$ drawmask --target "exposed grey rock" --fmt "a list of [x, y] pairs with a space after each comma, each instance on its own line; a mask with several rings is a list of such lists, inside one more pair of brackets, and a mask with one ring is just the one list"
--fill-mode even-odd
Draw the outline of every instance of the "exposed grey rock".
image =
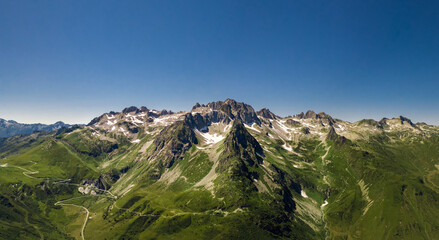
[[278, 116], [273, 113], [268, 109], [267, 108], [263, 108], [257, 112], [257, 115], [261, 116], [267, 119], [275, 119], [279, 118]]

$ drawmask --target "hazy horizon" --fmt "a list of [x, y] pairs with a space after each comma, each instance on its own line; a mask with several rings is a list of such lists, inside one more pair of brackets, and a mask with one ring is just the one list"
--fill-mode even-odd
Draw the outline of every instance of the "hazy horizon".
[[204, 103], [232, 98], [252, 105], [257, 110], [265, 106], [281, 116], [293, 115], [309, 109], [325, 112], [341, 120], [354, 121], [366, 118], [380, 119], [386, 117], [406, 116], [414, 121], [439, 125], [439, 44], [439, 17], [434, 10], [439, 8], [439, 2], [382, 1], [323, 1], [312, 3], [308, 1], [225, 1], [217, 2], [195, 1], [131, 1], [127, 2], [111, 1], [0, 1], [0, 100], [3, 104], [0, 110], [0, 118], [28, 123], [52, 123], [58, 121], [70, 123], [86, 123], [105, 112], [120, 111], [130, 105], [177, 111], [188, 110], [197, 102]]
[[[197, 101], [191, 105], [179, 109], [175, 109], [166, 107], [155, 107], [144, 105], [129, 105], [116, 109], [103, 110], [102, 112], [91, 113], [87, 115], [75, 116], [78, 119], [83, 119], [85, 120], [75, 122], [61, 119], [63, 117], [57, 118], [56, 112], [44, 121], [38, 121], [26, 120], [26, 117], [22, 117], [18, 116], [17, 118], [10, 118], [10, 119], [0, 116], [0, 118], [7, 120], [13, 120], [19, 123], [31, 124], [35, 123], [48, 124], [52, 124], [58, 121], [61, 121], [68, 124], [88, 124], [93, 118], [98, 117], [103, 114], [111, 111], [118, 112], [122, 112], [123, 109], [127, 107], [134, 106], [139, 107], [144, 106], [151, 110], [170, 110], [174, 112], [185, 111], [190, 111]], [[366, 115], [362, 118], [357, 118], [354, 116], [347, 114], [337, 113], [333, 114], [329, 112], [323, 110], [309, 109], [299, 110], [295, 112], [290, 113], [286, 112], [285, 113], [281, 113], [274, 111], [275, 107], [260, 106], [256, 107], [250, 103], [242, 100], [234, 99], [240, 102], [243, 102], [250, 105], [257, 111], [263, 108], [267, 108], [275, 114], [281, 117], [293, 116], [309, 110], [313, 110], [317, 113], [324, 112], [330, 115], [334, 118], [340, 119], [344, 121], [353, 122], [359, 121], [365, 119], [373, 119], [377, 121], [381, 120], [383, 118], [392, 118], [402, 116], [407, 117], [414, 122], [424, 122], [431, 125], [439, 125], [428, 121], [420, 120], [415, 117], [413, 118], [408, 115], [394, 113], [393, 115], [385, 114], [381, 116], [377, 114]], [[207, 102], [197, 102], [201, 104], [206, 104], [213, 101], [223, 101], [227, 99], [225, 98], [223, 99], [214, 100]], [[24, 119], [22, 120], [16, 120], [18, 119]]]

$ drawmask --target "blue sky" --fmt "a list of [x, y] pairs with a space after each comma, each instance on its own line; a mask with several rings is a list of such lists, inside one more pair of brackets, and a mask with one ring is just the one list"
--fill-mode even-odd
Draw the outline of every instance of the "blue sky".
[[0, 1], [0, 118], [30, 123], [35, 122], [50, 123], [60, 120], [71, 123], [88, 123], [93, 117], [112, 110], [119, 111], [130, 105], [159, 109], [188, 110], [197, 102], [204, 103], [231, 98], [251, 104], [256, 110], [266, 106], [281, 116], [293, 115], [309, 109], [326, 112], [340, 119], [355, 121], [365, 118], [379, 118], [403, 115], [415, 120], [439, 125], [439, 1], [316, 1], [312, 0], [284, 1], [189, 1], [24, 1]]

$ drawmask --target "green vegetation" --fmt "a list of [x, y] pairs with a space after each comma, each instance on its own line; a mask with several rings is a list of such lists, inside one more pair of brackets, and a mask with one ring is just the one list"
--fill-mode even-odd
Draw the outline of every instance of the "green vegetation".
[[366, 120], [351, 124], [351, 128], [342, 135], [335, 128], [335, 120], [305, 126], [297, 120], [284, 121], [289, 126], [288, 133], [273, 120], [263, 120], [263, 125], [250, 127], [235, 119], [228, 125], [230, 117], [242, 112], [222, 104], [218, 109], [229, 119], [215, 125], [215, 133], [224, 137], [218, 142], [209, 142], [190, 125], [204, 122], [200, 115], [189, 121], [178, 121], [166, 126], [156, 125], [138, 126], [120, 119], [117, 126], [129, 128], [129, 134], [120, 134], [90, 127], [83, 127], [55, 132], [12, 137], [0, 140], [0, 239], [134, 239], [416, 239], [435, 239], [439, 234], [439, 150], [439, 130], [432, 126], [416, 126], [402, 123], [390, 132], [391, 124], [399, 124], [402, 120], [388, 120], [384, 129], [376, 121]]

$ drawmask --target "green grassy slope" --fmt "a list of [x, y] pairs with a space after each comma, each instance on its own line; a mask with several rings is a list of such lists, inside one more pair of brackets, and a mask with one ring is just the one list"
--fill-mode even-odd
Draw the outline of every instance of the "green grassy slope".
[[438, 190], [434, 183], [434, 176], [438, 173], [435, 165], [439, 163], [439, 153], [438, 136], [427, 138], [416, 138], [409, 141], [377, 136], [366, 141], [356, 141], [355, 143], [333, 146], [327, 157], [329, 163], [327, 168], [331, 191], [328, 205], [325, 212], [325, 216], [331, 239], [434, 239], [439, 236], [438, 227], [439, 199]]

